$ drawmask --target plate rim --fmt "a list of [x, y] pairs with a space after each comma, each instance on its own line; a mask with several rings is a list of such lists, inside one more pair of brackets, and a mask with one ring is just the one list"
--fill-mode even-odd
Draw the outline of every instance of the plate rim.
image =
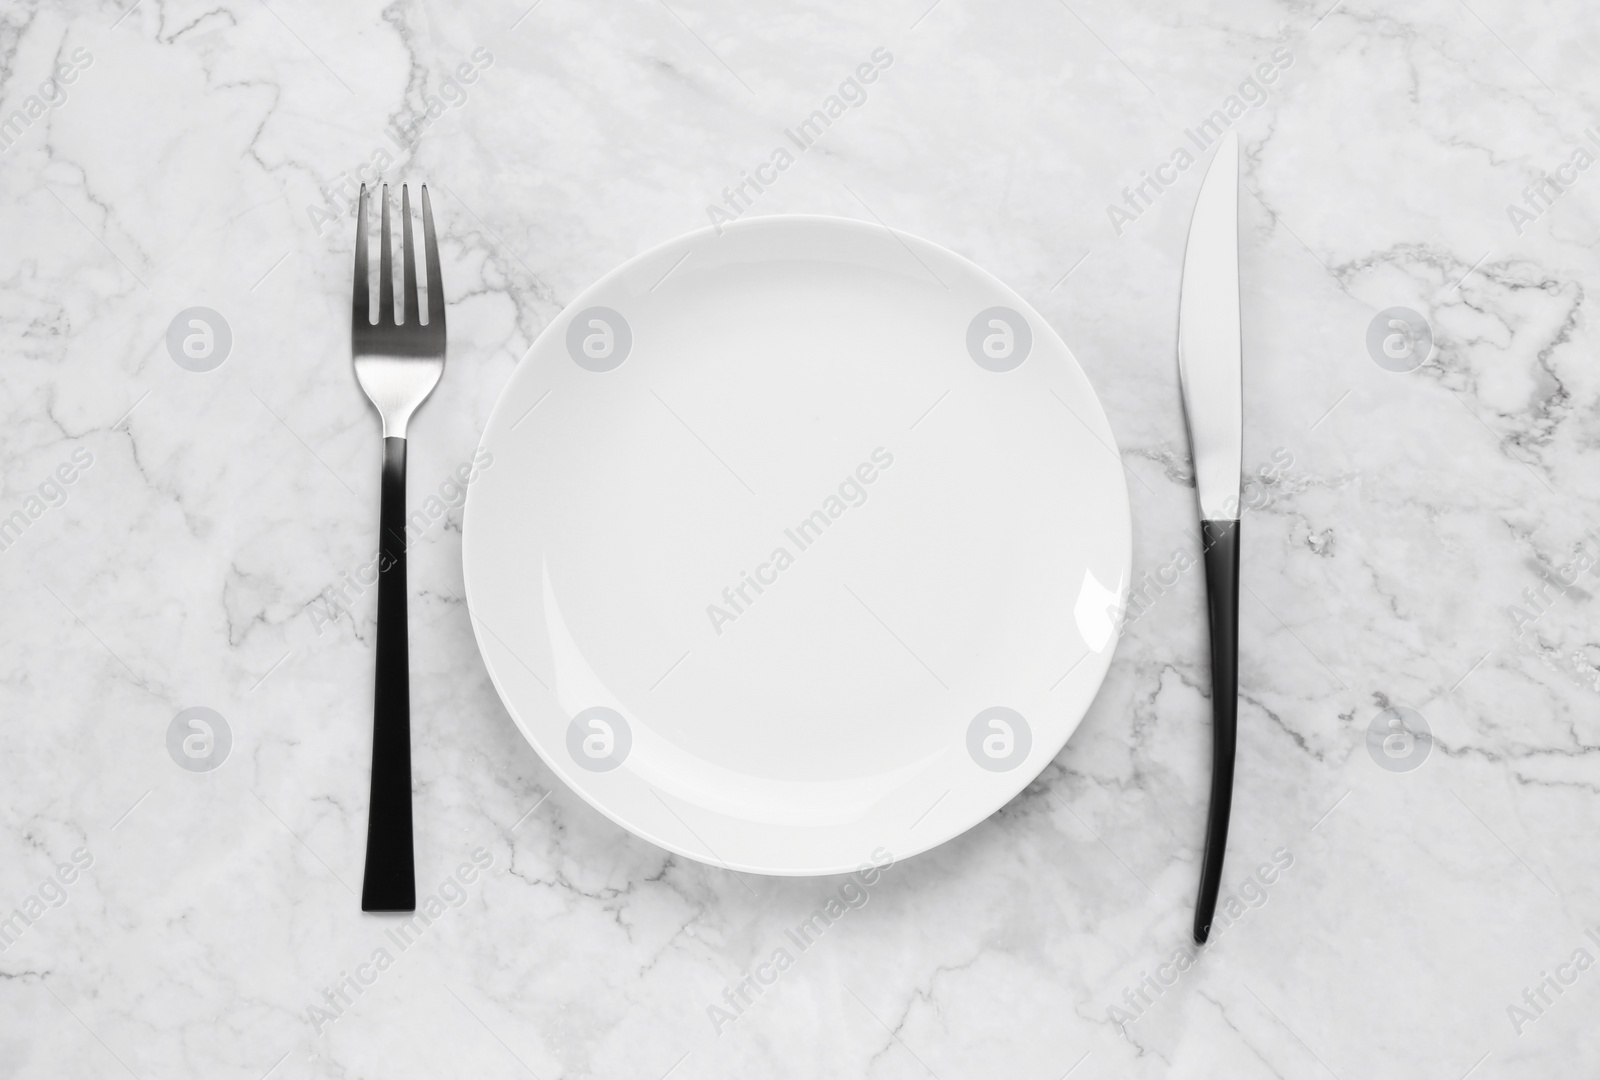
[[[738, 232], [789, 226], [819, 226], [869, 234], [888, 232], [895, 240], [914, 240], [975, 273], [985, 286], [1015, 300], [1057, 343], [1085, 383], [1112, 452], [1121, 463], [1120, 448], [1100, 398], [1078, 358], [1053, 325], [1028, 300], [987, 268], [954, 250], [920, 236], [852, 218], [816, 213], [784, 213], [747, 216], [725, 225], [699, 227], [650, 246], [623, 260], [575, 294], [543, 327], [504, 380], [482, 429], [476, 449], [484, 450], [503, 408], [509, 410], [508, 391], [522, 368], [532, 362], [547, 338], [555, 338], [569, 313], [581, 310], [598, 291], [665, 251]], [[479, 655], [500, 701], [524, 740], [563, 784], [596, 811], [628, 833], [669, 852], [724, 870], [773, 877], [823, 877], [854, 872], [870, 864], [870, 860], [843, 863], [826, 867], [777, 865], [724, 859], [706, 845], [703, 853], [658, 833], [653, 816], [649, 825], [625, 819], [580, 782], [555, 753], [547, 753], [519, 712], [490, 659], [480, 616], [473, 610], [473, 575], [467, 555], [474, 491], [469, 487], [463, 509], [461, 553], [464, 599]], [[1123, 625], [1114, 620], [1104, 649], [1090, 649], [1081, 663], [1090, 664], [1094, 691], [1048, 756], [1041, 755], [1038, 769], [1020, 768], [1015, 786], [998, 806], [948, 831], [931, 833], [928, 841], [891, 854], [895, 863], [925, 853], [956, 839], [991, 818], [1030, 786], [1055, 760], [1077, 732], [1098, 699], [1123, 636]], [[1123, 593], [1132, 585], [1132, 513], [1124, 469], [1118, 468], [1121, 513], [1116, 520], [1127, 541], [1122, 545]], [[501, 650], [511, 651], [491, 633]]]

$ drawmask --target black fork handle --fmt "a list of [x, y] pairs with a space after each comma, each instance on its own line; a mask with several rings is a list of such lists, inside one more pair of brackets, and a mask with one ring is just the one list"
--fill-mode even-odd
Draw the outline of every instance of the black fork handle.
[[1193, 931], [1197, 944], [1205, 944], [1210, 933], [1220, 886], [1231, 810], [1237, 729], [1238, 607], [1239, 573], [1239, 522], [1235, 520], [1202, 520], [1210, 628], [1213, 716], [1213, 771], [1202, 870]]
[[411, 792], [406, 544], [406, 442], [404, 438], [386, 437], [381, 492], [377, 633], [371, 787], [362, 910], [369, 912], [408, 912], [416, 910]]

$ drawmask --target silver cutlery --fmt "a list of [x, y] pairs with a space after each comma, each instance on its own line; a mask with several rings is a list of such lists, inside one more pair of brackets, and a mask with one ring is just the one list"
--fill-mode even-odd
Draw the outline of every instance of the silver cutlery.
[[1202, 533], [1209, 610], [1213, 717], [1213, 769], [1203, 863], [1193, 931], [1196, 942], [1204, 945], [1210, 933], [1221, 877], [1231, 808], [1237, 725], [1237, 696], [1240, 480], [1242, 449], [1242, 395], [1238, 244], [1239, 152], [1237, 132], [1222, 138], [1200, 189], [1185, 251], [1180, 300], [1178, 343], [1179, 370], [1194, 467]]
[[382, 189], [380, 270], [378, 321], [371, 323], [367, 245], [368, 190], [361, 186], [355, 256], [351, 339], [356, 379], [381, 416], [384, 444], [380, 515], [378, 607], [371, 790], [362, 902], [363, 911], [415, 911], [415, 889], [410, 764], [409, 674], [406, 566], [406, 434], [410, 417], [437, 385], [444, 367], [446, 348], [445, 310], [434, 224], [426, 185], [421, 188], [428, 322], [420, 323], [414, 243], [408, 189], [402, 186], [403, 319], [396, 321], [390, 217], [386, 184]]

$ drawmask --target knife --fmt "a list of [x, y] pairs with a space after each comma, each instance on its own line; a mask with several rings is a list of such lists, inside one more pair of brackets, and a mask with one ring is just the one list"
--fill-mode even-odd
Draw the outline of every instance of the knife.
[[1205, 845], [1193, 932], [1197, 944], [1205, 944], [1210, 932], [1221, 878], [1231, 806], [1236, 741], [1240, 483], [1242, 448], [1241, 338], [1238, 266], [1238, 135], [1232, 131], [1222, 138], [1200, 188], [1186, 246], [1180, 297], [1178, 336], [1179, 373], [1193, 460], [1201, 522], [1209, 613], [1213, 717], [1213, 770]]

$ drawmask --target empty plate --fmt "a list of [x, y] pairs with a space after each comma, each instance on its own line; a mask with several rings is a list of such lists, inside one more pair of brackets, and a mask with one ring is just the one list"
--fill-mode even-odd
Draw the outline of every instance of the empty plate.
[[1121, 465], [1106, 418], [1085, 376], [1059, 337], [1019, 295], [964, 258], [925, 241], [850, 220], [785, 215], [689, 234], [630, 260], [584, 292], [546, 329], [507, 383], [482, 437], [484, 468], [468, 495], [463, 542], [467, 599], [486, 666], [511, 716], [550, 768], [594, 807], [633, 833], [674, 852], [733, 870], [782, 875], [831, 874], [924, 851], [980, 822], [1024, 787], [1057, 754], [1088, 708], [1109, 664], [1130, 569], [1130, 516]]

